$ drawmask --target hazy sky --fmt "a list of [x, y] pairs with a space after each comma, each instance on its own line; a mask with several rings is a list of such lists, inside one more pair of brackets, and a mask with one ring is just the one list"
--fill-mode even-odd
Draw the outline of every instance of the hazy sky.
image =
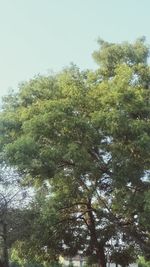
[[124, 41], [132, 41], [141, 36], [146, 36], [148, 44], [150, 41], [150, 0], [0, 0], [0, 91], [0, 97], [5, 94], [9, 88], [17, 89], [17, 84], [34, 76], [39, 73], [47, 73], [52, 70], [56, 72], [73, 62], [78, 65], [81, 69], [88, 68], [95, 68], [96, 66], [91, 56], [93, 50], [97, 49], [96, 39], [100, 37], [108, 41], [119, 42]]

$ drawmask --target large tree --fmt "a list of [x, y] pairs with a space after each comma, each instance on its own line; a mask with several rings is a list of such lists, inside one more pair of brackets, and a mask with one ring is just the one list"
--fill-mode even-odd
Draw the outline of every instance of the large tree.
[[[66, 227], [70, 237], [70, 241], [63, 236], [64, 230], [60, 236], [63, 244], [63, 248], [76, 247], [75, 252], [81, 250], [96, 255], [100, 267], [105, 267], [106, 261], [105, 252], [108, 244], [118, 241], [127, 247], [129, 243], [134, 243], [142, 249], [148, 256], [149, 250], [149, 240], [148, 217], [146, 213], [149, 196], [149, 189], [148, 174], [150, 163], [150, 105], [149, 101], [150, 93], [149, 87], [150, 73], [147, 61], [149, 51], [142, 38], [132, 44], [124, 43], [119, 45], [105, 42], [100, 40], [100, 50], [94, 53], [95, 60], [100, 64], [100, 68], [95, 72], [88, 71], [82, 72], [74, 66], [55, 76], [45, 77], [37, 77], [28, 82], [21, 85], [19, 92], [5, 98], [0, 117], [0, 137], [1, 157], [24, 174], [27, 182], [39, 185], [46, 180], [50, 183], [53, 196], [57, 198], [57, 209], [60, 213], [60, 221], [53, 225], [61, 227], [65, 221], [70, 223]], [[82, 241], [82, 246], [78, 247], [77, 232]], [[71, 242], [70, 230], [77, 242]]]

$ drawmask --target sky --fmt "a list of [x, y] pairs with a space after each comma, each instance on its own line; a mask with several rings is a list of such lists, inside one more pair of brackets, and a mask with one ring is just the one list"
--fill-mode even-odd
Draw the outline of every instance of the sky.
[[18, 84], [31, 78], [38, 74], [42, 74], [46, 75], [51, 72], [57, 72], [67, 66], [72, 62], [77, 65], [82, 69], [94, 69], [97, 67], [93, 60], [91, 55], [93, 51], [98, 49], [97, 40], [100, 37], [106, 41], [117, 42], [127, 41], [132, 42], [138, 37], [145, 36], [148, 44], [150, 44], [150, 0], [0, 0], [0, 98], [4, 95], [11, 89], [17, 90]]

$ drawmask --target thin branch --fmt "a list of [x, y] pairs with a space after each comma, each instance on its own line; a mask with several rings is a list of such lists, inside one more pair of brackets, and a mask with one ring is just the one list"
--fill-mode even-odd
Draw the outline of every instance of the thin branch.
[[58, 211], [59, 211], [72, 208], [72, 207], [80, 205], [85, 205], [86, 207], [87, 203], [85, 202], [79, 202], [75, 203], [71, 204], [73, 205], [63, 207], [57, 210]]

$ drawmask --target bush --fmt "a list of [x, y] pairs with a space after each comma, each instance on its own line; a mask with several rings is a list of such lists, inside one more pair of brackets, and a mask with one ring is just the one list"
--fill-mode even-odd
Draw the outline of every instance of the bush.
[[143, 258], [145, 257], [140, 257], [138, 263], [138, 267], [150, 267], [150, 261], [147, 261]]

